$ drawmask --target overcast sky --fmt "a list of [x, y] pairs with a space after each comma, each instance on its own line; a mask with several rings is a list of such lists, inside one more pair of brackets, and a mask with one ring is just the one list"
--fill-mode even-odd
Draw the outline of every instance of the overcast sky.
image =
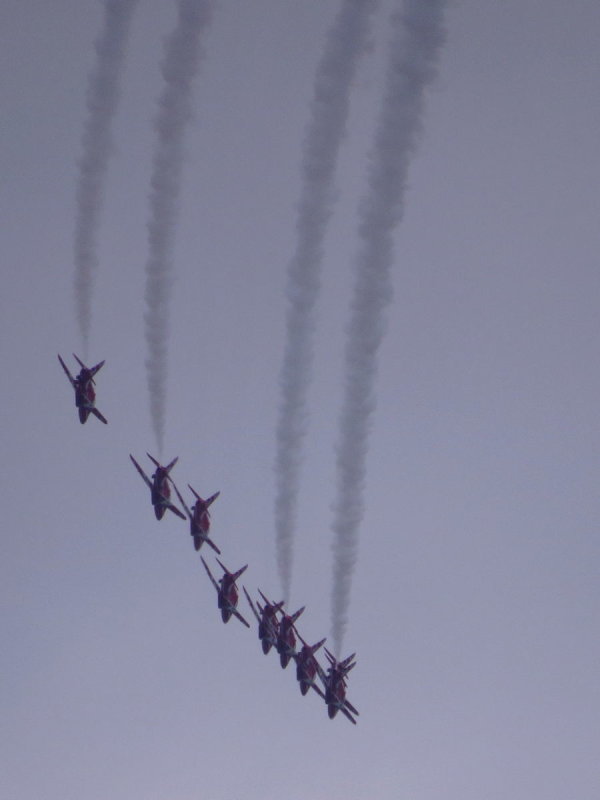
[[[340, 715], [331, 722], [317, 694], [301, 697], [292, 668], [261, 652], [255, 629], [221, 622], [215, 596], [183, 522], [170, 514], [156, 522], [147, 489], [129, 461], [129, 452], [151, 471], [145, 453], [159, 454], [149, 403], [146, 280], [150, 260], [151, 180], [160, 146], [155, 121], [165, 83], [159, 67], [177, 20], [177, 2], [138, 0], [125, 44], [98, 218], [90, 299], [89, 362], [107, 361], [96, 379], [98, 406], [110, 423], [79, 423], [71, 389], [56, 358], [84, 354], [74, 291], [77, 199], [89, 77], [104, 22], [104, 3], [87, 0], [5, 0], [0, 6], [1, 67], [0, 196], [3, 507], [1, 568], [0, 795], [15, 800], [276, 800], [508, 800], [596, 800], [600, 790], [599, 591], [599, 340], [600, 6], [593, 0], [455, 0], [447, 5], [437, 78], [425, 91], [422, 135], [408, 168], [403, 218], [393, 234], [392, 296], [378, 360], [358, 547], [342, 655], [358, 652], [347, 695], [361, 713], [357, 727]], [[274, 462], [286, 325], [285, 276], [296, 245], [297, 208], [302, 189], [302, 151], [316, 72], [340, 0], [221, 0], [199, 32], [201, 48], [182, 119], [179, 186], [168, 231], [164, 461], [180, 456], [173, 474], [182, 492], [188, 482], [203, 496], [222, 491], [212, 508], [212, 532], [230, 569], [249, 564], [242, 583], [279, 600], [283, 592], [276, 560]], [[343, 404], [344, 350], [359, 247], [359, 212], [368, 188], [368, 166], [383, 97], [393, 11], [402, 2], [380, 0], [352, 79], [347, 130], [337, 161], [332, 215], [324, 235], [321, 283], [314, 310], [314, 360], [300, 473], [290, 608], [307, 605], [297, 627], [309, 642], [331, 635], [332, 532], [339, 416]]]

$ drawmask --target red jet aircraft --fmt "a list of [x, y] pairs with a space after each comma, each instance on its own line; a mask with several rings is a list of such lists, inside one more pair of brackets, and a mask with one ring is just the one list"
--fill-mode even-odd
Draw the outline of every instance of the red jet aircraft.
[[286, 668], [290, 660], [296, 653], [296, 644], [294, 624], [305, 609], [304, 605], [292, 615], [288, 615], [282, 612], [282, 617], [280, 621], [276, 643], [276, 648], [280, 656], [280, 663], [282, 668]]
[[226, 624], [232, 615], [236, 616], [246, 627], [250, 627], [249, 623], [247, 622], [237, 609], [238, 595], [236, 581], [246, 569], [248, 565], [246, 565], [234, 573], [231, 573], [222, 563], [218, 558], [217, 560], [224, 572], [218, 583], [214, 578], [205, 560], [201, 556], [201, 560], [210, 579], [218, 595], [218, 606], [221, 611], [222, 621]]
[[303, 646], [299, 652], [295, 654], [296, 668], [296, 676], [299, 683], [302, 695], [306, 695], [309, 689], [312, 688], [325, 700], [325, 695], [316, 682], [316, 677], [323, 671], [316, 659], [314, 653], [325, 643], [326, 637], [310, 647], [298, 633], [299, 638], [302, 642]]
[[185, 515], [170, 501], [170, 490], [169, 481], [173, 480], [169, 476], [170, 471], [177, 461], [178, 457], [174, 458], [167, 466], [163, 466], [155, 459], [151, 455], [147, 453], [148, 456], [156, 466], [156, 471], [153, 473], [151, 481], [130, 453], [130, 458], [139, 473], [151, 491], [151, 501], [154, 508], [154, 512], [157, 520], [162, 519], [166, 509], [170, 510], [182, 519], [186, 519]]
[[217, 492], [204, 501], [188, 483], [189, 488], [197, 499], [191, 511], [186, 504], [176, 485], [173, 483], [174, 488], [180, 502], [188, 516], [190, 523], [190, 533], [193, 538], [195, 550], [199, 551], [204, 541], [220, 555], [221, 551], [209, 537], [208, 535], [210, 527], [210, 514], [208, 509], [221, 492]]
[[95, 394], [93, 377], [101, 368], [104, 364], [105, 360], [90, 368], [86, 367], [80, 359], [74, 354], [72, 354], [82, 368], [75, 379], [73, 377], [59, 354], [58, 359], [70, 382], [75, 392], [75, 402], [79, 415], [79, 419], [82, 424], [86, 422], [90, 413], [93, 414], [105, 424], [107, 424], [107, 420], [95, 406]]
[[330, 719], [334, 718], [339, 710], [354, 724], [359, 713], [356, 709], [346, 698], [346, 675], [356, 665], [354, 653], [339, 663], [326, 647], [325, 652], [330, 664], [327, 674], [319, 666], [319, 675], [324, 685], [325, 691], [325, 701], [328, 707], [328, 715]]
[[276, 613], [282, 609], [284, 601], [274, 604], [267, 600], [264, 594], [259, 590], [265, 605], [262, 607], [258, 601], [256, 604], [258, 611], [255, 607], [245, 587], [243, 587], [248, 602], [258, 623], [258, 636], [261, 642], [263, 653], [267, 655], [271, 648], [276, 645], [279, 628], [279, 622]]

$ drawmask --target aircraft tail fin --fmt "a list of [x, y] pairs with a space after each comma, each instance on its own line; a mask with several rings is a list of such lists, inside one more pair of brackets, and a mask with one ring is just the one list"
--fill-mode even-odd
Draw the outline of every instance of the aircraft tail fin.
[[234, 581], [238, 581], [237, 580], [243, 573], [246, 569], [247, 569], [248, 565], [248, 563], [234, 573], [232, 577]]
[[74, 353], [73, 352], [73, 356], [76, 360], [82, 369], [87, 369], [86, 365], [82, 362], [80, 358]]
[[207, 508], [219, 497], [220, 493], [220, 491], [218, 491], [212, 495], [205, 501], [205, 505]]
[[230, 572], [221, 561], [217, 557], [217, 561], [225, 573], [231, 577], [235, 582], [247, 568], [248, 564], [245, 565], [234, 573]]
[[297, 619], [298, 619], [305, 609], [305, 606], [303, 606], [294, 613], [291, 618], [292, 619], [292, 623], [295, 623]]
[[231, 574], [229, 571], [221, 561], [217, 558], [216, 560], [220, 566], [226, 574]]
[[178, 461], [178, 456], [176, 456], [165, 468], [167, 475], [170, 471]]

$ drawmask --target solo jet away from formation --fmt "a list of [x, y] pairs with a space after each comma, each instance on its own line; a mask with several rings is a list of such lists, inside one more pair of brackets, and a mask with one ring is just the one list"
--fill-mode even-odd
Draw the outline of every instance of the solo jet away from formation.
[[73, 377], [59, 354], [58, 359], [70, 382], [75, 392], [75, 402], [79, 415], [79, 419], [82, 424], [86, 422], [90, 413], [93, 414], [105, 424], [107, 424], [107, 420], [95, 406], [95, 394], [93, 377], [101, 368], [105, 362], [104, 360], [93, 367], [89, 368], [85, 366], [81, 360], [74, 354], [73, 354], [81, 368], [76, 378]]
[[310, 647], [298, 633], [298, 638], [302, 641], [303, 646], [299, 652], [295, 654], [296, 668], [296, 676], [299, 683], [302, 695], [306, 695], [309, 689], [312, 688], [325, 700], [325, 695], [317, 684], [316, 679], [322, 670], [314, 654], [325, 643], [326, 637]]
[[198, 552], [204, 541], [220, 555], [221, 551], [209, 537], [210, 519], [209, 507], [219, 495], [219, 491], [212, 495], [207, 500], [203, 500], [192, 487], [188, 484], [189, 488], [197, 499], [191, 511], [186, 504], [176, 485], [173, 483], [174, 488], [180, 502], [188, 516], [190, 523], [190, 533], [193, 538], [195, 550]]
[[139, 473], [151, 491], [151, 501], [154, 508], [155, 517], [159, 520], [162, 518], [167, 508], [185, 521], [186, 517], [176, 506], [171, 503], [169, 481], [173, 480], [169, 476], [170, 471], [177, 461], [178, 457], [174, 458], [168, 465], [163, 467], [157, 460], [147, 453], [148, 456], [156, 466], [156, 470], [152, 476], [152, 481], [151, 481], [130, 453], [130, 458]]
[[356, 665], [354, 653], [339, 663], [326, 647], [325, 652], [330, 664], [327, 674], [319, 666], [319, 675], [324, 685], [325, 691], [325, 701], [328, 707], [328, 716], [332, 720], [336, 715], [340, 710], [352, 723], [357, 724], [354, 716], [358, 716], [359, 712], [346, 698], [346, 677], [349, 671]]
[[234, 573], [229, 572], [219, 559], [216, 559], [224, 572], [218, 583], [214, 578], [205, 560], [201, 556], [201, 560], [210, 579], [218, 595], [218, 606], [221, 611], [222, 621], [226, 624], [232, 615], [236, 616], [245, 626], [249, 628], [249, 624], [237, 610], [238, 596], [236, 581], [246, 569], [248, 565], [246, 565]]
[[282, 610], [284, 600], [276, 604], [269, 602], [260, 589], [259, 592], [263, 600], [265, 605], [261, 606], [258, 600], [255, 607], [245, 587], [243, 587], [247, 600], [258, 623], [258, 636], [261, 642], [263, 652], [266, 656], [272, 647], [276, 646], [279, 627], [279, 622], [277, 616], [277, 612]]

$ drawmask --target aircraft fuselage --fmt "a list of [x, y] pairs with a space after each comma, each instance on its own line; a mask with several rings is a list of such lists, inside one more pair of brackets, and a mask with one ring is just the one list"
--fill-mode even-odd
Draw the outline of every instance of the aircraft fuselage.
[[223, 622], [228, 622], [233, 612], [233, 609], [237, 608], [239, 596], [236, 584], [230, 580], [230, 576], [226, 575], [220, 580], [221, 586], [218, 593], [218, 606], [221, 612]]
[[292, 617], [285, 615], [280, 619], [276, 645], [280, 658], [280, 662], [283, 669], [287, 666], [291, 658], [295, 654], [296, 646], [296, 641], [294, 633]]

